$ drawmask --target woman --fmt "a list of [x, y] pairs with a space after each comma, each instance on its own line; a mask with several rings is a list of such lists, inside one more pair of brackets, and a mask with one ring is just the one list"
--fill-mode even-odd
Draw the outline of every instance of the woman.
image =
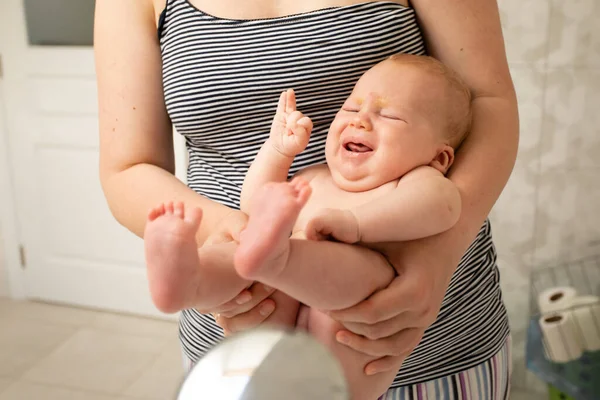
[[[179, 200], [205, 209], [203, 222], [197, 236], [198, 243], [230, 240], [242, 229], [247, 218], [237, 210], [244, 174], [267, 134], [278, 95], [283, 89], [294, 88], [302, 111], [314, 119], [313, 138], [306, 152], [296, 160], [291, 172], [323, 160], [324, 137], [332, 118], [360, 74], [392, 53], [431, 54], [459, 73], [473, 92], [473, 126], [448, 175], [461, 191], [463, 211], [457, 226], [442, 234], [413, 242], [382, 244], [381, 251], [393, 265], [403, 271], [389, 287], [352, 308], [330, 314], [345, 327], [334, 335], [340, 345], [379, 358], [365, 367], [365, 374], [377, 374], [406, 359], [387, 395], [391, 398], [408, 398], [409, 394], [437, 398], [444, 392], [450, 397], [460, 392], [463, 398], [505, 399], [509, 390], [508, 324], [502, 301], [487, 215], [505, 185], [514, 164], [518, 140], [518, 120], [515, 94], [507, 64], [496, 2], [489, 0], [467, 0], [436, 2], [429, 0], [370, 2], [351, 0], [317, 0], [310, 2], [291, 2], [280, 0], [141, 0], [133, 2], [97, 0], [95, 41], [99, 95], [101, 143], [101, 182], [114, 218], [141, 238], [149, 208], [163, 201]], [[219, 324], [230, 333], [253, 327], [267, 319], [284, 295], [257, 284], [233, 301], [214, 310], [183, 310], [180, 328], [183, 350], [192, 363], [220, 340], [223, 334], [210, 313], [220, 313]], [[187, 187], [174, 177], [171, 123], [186, 137], [190, 159]]]

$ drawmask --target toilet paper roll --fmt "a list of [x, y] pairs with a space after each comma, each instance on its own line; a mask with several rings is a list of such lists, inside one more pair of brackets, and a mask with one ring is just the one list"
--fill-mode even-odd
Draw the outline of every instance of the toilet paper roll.
[[600, 298], [596, 296], [581, 296], [575, 298], [572, 303], [572, 307], [570, 313], [580, 340], [584, 350], [591, 351], [596, 351], [600, 350]]
[[564, 363], [578, 359], [582, 355], [583, 351], [571, 314], [568, 312], [557, 312], [542, 316], [539, 321], [544, 340], [544, 345], [546, 356], [549, 360], [558, 363]]
[[538, 297], [538, 305], [541, 313], [544, 314], [570, 309], [573, 300], [577, 295], [576, 289], [566, 286], [564, 287], [554, 287], [544, 290]]

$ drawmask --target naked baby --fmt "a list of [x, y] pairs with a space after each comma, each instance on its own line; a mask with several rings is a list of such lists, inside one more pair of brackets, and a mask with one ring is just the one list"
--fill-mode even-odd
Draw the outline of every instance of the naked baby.
[[[340, 326], [323, 312], [353, 306], [389, 284], [397, 273], [381, 254], [372, 250], [379, 243], [412, 240], [437, 234], [451, 228], [458, 220], [461, 208], [460, 193], [445, 175], [452, 164], [455, 151], [469, 131], [471, 117], [470, 92], [456, 74], [432, 58], [423, 56], [397, 55], [379, 63], [363, 75], [331, 124], [325, 148], [327, 164], [310, 167], [299, 172], [288, 182], [289, 170], [294, 159], [308, 145], [312, 121], [296, 109], [294, 92], [290, 89], [281, 95], [269, 138], [263, 145], [248, 172], [241, 192], [241, 210], [249, 215], [248, 225], [237, 241], [197, 249], [194, 237], [201, 220], [201, 209], [186, 210], [181, 203], [162, 205], [150, 212], [145, 237], [150, 286], [157, 280], [169, 280], [181, 293], [181, 307], [209, 308], [232, 299], [255, 280], [276, 288], [295, 300], [279, 305], [269, 322], [295, 326], [301, 314], [302, 327], [330, 347], [344, 368], [354, 400], [374, 399], [386, 391], [397, 371], [366, 377], [361, 367], [376, 357], [361, 355], [336, 343], [333, 335]], [[349, 247], [338, 242], [356, 244]]]

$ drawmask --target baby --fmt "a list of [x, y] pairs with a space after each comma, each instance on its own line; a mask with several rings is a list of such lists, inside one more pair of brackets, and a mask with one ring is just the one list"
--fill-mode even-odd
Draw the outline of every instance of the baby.
[[[294, 92], [289, 90], [281, 95], [269, 138], [263, 145], [249, 170], [242, 189], [240, 209], [249, 215], [249, 221], [238, 242], [204, 246], [197, 250], [194, 237], [201, 219], [201, 210], [185, 210], [182, 204], [162, 205], [150, 213], [145, 235], [148, 269], [168, 271], [154, 276], [173, 280], [182, 291], [182, 305], [199, 298], [206, 300], [197, 308], [208, 308], [229, 301], [255, 280], [269, 285], [306, 305], [302, 326], [319, 340], [332, 345], [331, 321], [322, 311], [342, 309], [353, 306], [389, 284], [397, 273], [381, 254], [364, 250], [378, 243], [411, 240], [438, 234], [452, 227], [459, 218], [461, 205], [459, 190], [445, 176], [454, 159], [454, 152], [469, 131], [471, 118], [471, 93], [457, 75], [433, 58], [422, 56], [396, 55], [374, 66], [361, 77], [331, 125], [325, 147], [327, 164], [303, 169], [288, 183], [287, 178], [292, 161], [308, 144], [313, 122], [296, 109]], [[367, 378], [357, 366], [357, 357], [337, 348], [335, 353], [344, 368], [352, 389], [353, 399], [376, 398], [386, 390], [396, 371]], [[272, 317], [274, 322], [295, 326], [300, 304], [294, 301], [278, 307]], [[335, 241], [359, 244], [350, 248]]]

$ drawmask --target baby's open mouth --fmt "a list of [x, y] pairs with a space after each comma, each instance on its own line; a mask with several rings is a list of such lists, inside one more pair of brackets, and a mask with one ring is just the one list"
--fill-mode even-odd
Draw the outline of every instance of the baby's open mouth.
[[345, 149], [351, 152], [362, 153], [369, 152], [373, 149], [363, 144], [353, 142], [349, 142], [344, 145]]

